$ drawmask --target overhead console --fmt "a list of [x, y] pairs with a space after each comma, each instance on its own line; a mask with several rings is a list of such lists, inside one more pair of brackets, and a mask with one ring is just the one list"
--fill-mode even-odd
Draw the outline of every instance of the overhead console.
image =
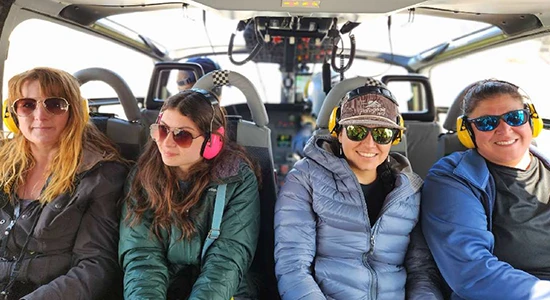
[[263, 36], [295, 37], [301, 37], [318, 38], [320, 42], [327, 34], [332, 25], [335, 20], [331, 18], [295, 17], [255, 17], [254, 21], [257, 31]]
[[246, 47], [250, 52], [250, 56], [243, 61], [234, 61], [232, 55], [234, 34], [231, 39], [228, 51], [230, 60], [235, 64], [241, 65], [249, 61], [276, 63], [280, 64], [285, 72], [293, 72], [296, 65], [306, 63], [321, 63], [331, 58], [333, 52], [337, 50], [340, 39], [340, 34], [350, 33], [359, 23], [347, 22], [338, 30], [338, 18], [331, 18], [288, 16], [284, 17], [278, 16], [272, 17], [260, 16], [241, 21], [238, 26], [237, 31], [243, 31]]

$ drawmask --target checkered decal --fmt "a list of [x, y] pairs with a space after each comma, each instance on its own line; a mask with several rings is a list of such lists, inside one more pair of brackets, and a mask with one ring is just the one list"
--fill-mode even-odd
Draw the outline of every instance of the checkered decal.
[[369, 77], [367, 77], [365, 84], [365, 86], [371, 86], [386, 87], [383, 83], [376, 79]]
[[221, 86], [228, 85], [229, 83], [228, 76], [229, 78], [229, 70], [218, 70], [213, 72], [213, 84], [218, 87]]

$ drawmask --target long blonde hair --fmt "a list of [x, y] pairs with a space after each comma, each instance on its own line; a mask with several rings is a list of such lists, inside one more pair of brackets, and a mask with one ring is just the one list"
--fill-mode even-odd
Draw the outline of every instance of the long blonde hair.
[[[92, 124], [85, 121], [87, 112], [82, 102], [86, 100], [81, 96], [79, 83], [71, 74], [57, 69], [41, 67], [32, 69], [16, 75], [9, 80], [7, 105], [11, 106], [15, 100], [22, 97], [22, 87], [25, 82], [38, 81], [43, 95], [62, 97], [69, 101], [69, 117], [66, 125], [62, 132], [59, 143], [58, 151], [46, 170], [46, 178], [49, 178], [49, 183], [39, 197], [41, 204], [50, 202], [62, 193], [73, 191], [75, 178], [78, 169], [81, 163], [83, 149], [105, 154], [103, 159], [123, 161], [112, 142]], [[30, 150], [30, 143], [21, 132], [17, 132], [12, 139], [4, 141], [0, 148], [0, 183], [3, 187], [5, 193], [10, 193], [25, 183], [25, 177], [28, 171], [34, 167], [36, 162]], [[17, 116], [12, 112], [12, 118], [17, 121]]]

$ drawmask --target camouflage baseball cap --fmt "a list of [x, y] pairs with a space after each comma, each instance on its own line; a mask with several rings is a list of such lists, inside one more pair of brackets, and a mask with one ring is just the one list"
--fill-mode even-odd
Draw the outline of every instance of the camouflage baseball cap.
[[344, 126], [347, 125], [357, 125], [392, 128], [404, 130], [407, 128], [401, 126], [398, 122], [399, 111], [398, 110], [398, 105], [392, 94], [382, 82], [372, 78], [368, 78], [367, 83], [363, 86], [348, 92], [342, 101], [339, 124]]

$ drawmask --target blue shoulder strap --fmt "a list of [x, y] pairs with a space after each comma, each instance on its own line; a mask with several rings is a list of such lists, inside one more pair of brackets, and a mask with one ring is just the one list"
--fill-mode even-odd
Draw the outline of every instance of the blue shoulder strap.
[[227, 184], [222, 184], [217, 187], [217, 191], [215, 200], [214, 209], [211, 228], [204, 243], [201, 256], [201, 259], [203, 259], [205, 255], [207, 250], [215, 240], [219, 237], [220, 233], [221, 223], [224, 211], [225, 203], [225, 197]]

